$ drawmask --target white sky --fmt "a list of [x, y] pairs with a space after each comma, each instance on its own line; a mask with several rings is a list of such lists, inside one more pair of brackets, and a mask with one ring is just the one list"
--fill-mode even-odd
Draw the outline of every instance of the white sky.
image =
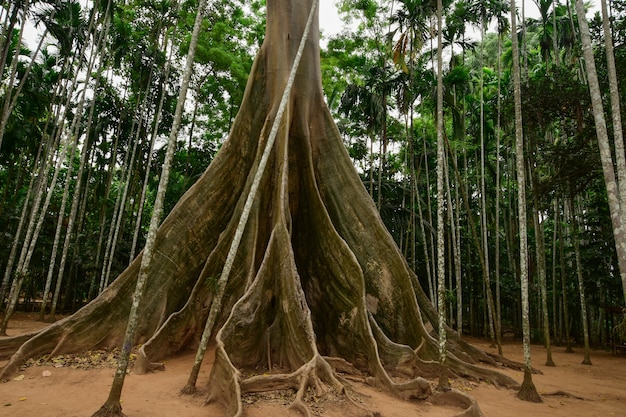
[[[344, 25], [338, 15], [336, 3], [336, 0], [320, 0], [319, 8], [320, 22], [320, 29], [326, 38], [342, 31]], [[521, 2], [524, 1], [525, 10], [524, 10], [526, 17], [539, 17], [539, 13], [538, 8], [534, 0], [516, 0], [517, 6], [521, 14]], [[598, 9], [597, 4], [598, 4], [597, 0], [589, 0], [588, 2], [592, 5], [587, 14], [588, 19], [592, 17]]]

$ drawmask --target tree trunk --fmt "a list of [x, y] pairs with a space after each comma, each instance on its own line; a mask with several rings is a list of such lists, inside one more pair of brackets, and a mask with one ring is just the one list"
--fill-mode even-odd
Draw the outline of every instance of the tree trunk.
[[547, 280], [545, 252], [545, 241], [544, 237], [543, 226], [539, 218], [539, 207], [538, 198], [536, 194], [536, 182], [533, 185], [533, 200], [534, 205], [533, 216], [533, 221], [535, 229], [535, 247], [538, 266], [537, 264], [540, 292], [540, 311], [542, 315], [542, 323], [544, 342], [546, 349], [546, 366], [556, 366], [553, 360], [551, 352], [550, 325], [547, 297]]
[[[626, 228], [625, 219], [622, 215], [624, 209], [621, 205], [620, 191], [616, 179], [604, 112], [602, 95], [600, 89], [594, 58], [589, 29], [585, 14], [583, 0], [576, 0], [576, 7], [586, 70], [588, 79], [599, 150], [606, 189], [619, 267], [619, 271], [623, 286], [624, 296], [626, 301]], [[612, 102], [617, 103], [612, 94]], [[621, 128], [621, 126], [615, 126], [616, 130]], [[621, 150], [623, 155], [623, 140]]]
[[[437, 330], [438, 316], [387, 230], [351, 161], [324, 100], [321, 84], [317, 11], [311, 31], [282, 122], [236, 255], [215, 326], [216, 359], [210, 375], [208, 400], [222, 403], [228, 416], [242, 415], [241, 393], [288, 388], [298, 391], [295, 407], [304, 410], [302, 395], [309, 387], [316, 389], [325, 384], [343, 392], [344, 388], [334, 367], [351, 362], [350, 373], [369, 375], [375, 384], [403, 398], [424, 398], [431, 395], [431, 385], [419, 376], [438, 377], [438, 344], [425, 325], [426, 321]], [[215, 279], [221, 272], [267, 139], [313, 0], [272, 0], [267, 3], [267, 33], [252, 69], [244, 98], [228, 139], [202, 177], [184, 195], [157, 231], [144, 295], [137, 311], [136, 343], [143, 343], [142, 361], [153, 362], [191, 346], [196, 346], [214, 299]], [[75, 314], [35, 334], [5, 339], [0, 346], [0, 358], [12, 355], [0, 378], [14, 372], [25, 358], [48, 352], [76, 351], [99, 346], [112, 346], [121, 344], [143, 253], [97, 298]], [[501, 386], [518, 387], [514, 380], [495, 371], [476, 366], [476, 360], [495, 364], [495, 358], [465, 343], [447, 326], [447, 367], [453, 375], [484, 379]], [[467, 408], [466, 416], [480, 416], [477, 405], [453, 390]], [[245, 377], [240, 370], [253, 366], [265, 371]], [[395, 383], [390, 376], [402, 374], [412, 379], [405, 384]]]
[[520, 67], [519, 63], [518, 44], [516, 29], [516, 13], [515, 0], [511, 0], [511, 9], [512, 44], [513, 62], [513, 71], [515, 123], [515, 141], [518, 200], [518, 211], [520, 250], [519, 256], [521, 284], [523, 341], [524, 355], [524, 379], [518, 397], [523, 400], [534, 402], [542, 402], [532, 380], [532, 372], [530, 348], [530, 334], [528, 288], [528, 256], [526, 222], [526, 198], [525, 194], [526, 188], [524, 157], [524, 142], [522, 122]]
[[589, 329], [588, 320], [587, 307], [582, 269], [579, 238], [578, 237], [578, 226], [577, 215], [574, 205], [573, 198], [570, 198], [569, 203], [570, 204], [569, 211], [571, 216], [572, 226], [572, 231], [570, 234], [574, 248], [576, 264], [577, 278], [580, 299], [581, 315], [581, 319], [583, 331], [584, 352], [584, 356], [582, 364], [587, 365], [592, 365], [590, 358]]
[[436, 117], [437, 143], [437, 163], [436, 167], [437, 175], [437, 291], [438, 309], [439, 363], [441, 370], [439, 377], [439, 388], [443, 390], [450, 390], [450, 385], [445, 369], [447, 340], [446, 335], [446, 325], [445, 278], [446, 274], [445, 261], [445, 216], [446, 192], [444, 184], [446, 156], [444, 138], [443, 86], [442, 43], [442, 0], [437, 0], [438, 41], [437, 54], [437, 99], [436, 103], [437, 111]]
[[[622, 129], [621, 111], [619, 89], [616, 71], [613, 42], [609, 18], [607, 11], [606, 0], [600, 0], [602, 14], [603, 30], [605, 41], [605, 48], [607, 63], [607, 69], [609, 82], [611, 109], [616, 160], [616, 167], [619, 189], [619, 200], [621, 212], [621, 225], [623, 229], [626, 222], [626, 159]], [[626, 272], [623, 268], [626, 264], [620, 259], [618, 262], [623, 292], [624, 300], [626, 303]]]

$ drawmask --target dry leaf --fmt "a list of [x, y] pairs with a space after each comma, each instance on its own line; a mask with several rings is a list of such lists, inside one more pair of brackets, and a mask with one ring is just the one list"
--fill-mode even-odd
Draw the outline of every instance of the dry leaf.
[[42, 372], [42, 376], [44, 377], [48, 377], [51, 376], [51, 372], [48, 370], [46, 370]]
[[26, 377], [24, 376], [26, 375], [22, 374], [18, 376], [13, 379], [15, 381], [20, 381], [24, 379]]

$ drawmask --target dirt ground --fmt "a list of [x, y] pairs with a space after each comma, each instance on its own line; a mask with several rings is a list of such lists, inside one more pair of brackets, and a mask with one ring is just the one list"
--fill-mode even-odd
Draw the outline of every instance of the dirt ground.
[[[557, 367], [545, 367], [545, 349], [540, 346], [532, 346], [533, 366], [544, 373], [534, 375], [533, 380], [543, 398], [543, 404], [528, 403], [517, 399], [515, 391], [499, 389], [484, 383], [456, 380], [451, 383], [477, 400], [485, 417], [516, 417], [539, 416], [561, 417], [580, 416], [591, 417], [626, 416], [626, 355], [614, 356], [608, 351], [594, 350], [591, 355], [593, 366], [582, 365], [582, 350], [577, 348], [574, 354], [565, 353], [562, 347], [553, 347], [553, 357]], [[0, 384], [0, 416], [33, 417], [88, 417], [103, 404], [108, 394], [114, 371], [111, 367], [84, 369], [56, 366], [30, 366]], [[122, 399], [123, 411], [130, 417], [204, 417], [223, 416], [222, 410], [217, 405], [203, 405], [204, 396], [181, 396], [177, 393], [185, 384], [194, 356], [194, 351], [165, 361], [165, 371], [144, 375], [130, 374], [126, 379]], [[446, 417], [458, 414], [462, 409], [434, 405], [428, 402], [409, 402], [400, 400], [366, 385], [355, 384], [355, 399], [366, 409], [383, 417], [402, 417], [411, 416]], [[275, 416], [300, 416], [288, 408], [289, 398], [277, 393], [268, 393], [244, 398], [246, 417]], [[359, 414], [340, 397], [321, 398], [311, 404], [312, 414], [331, 417], [355, 416]], [[13, 335], [37, 329], [45, 324], [35, 321], [35, 316], [19, 314], [9, 325], [8, 334]], [[522, 361], [522, 349], [520, 343], [512, 342], [503, 346], [506, 358]], [[208, 358], [198, 379], [200, 389], [208, 377], [212, 358]], [[492, 352], [488, 342], [471, 338], [471, 343]], [[521, 382], [522, 372], [503, 370]], [[566, 392], [571, 396], [549, 395], [558, 391]]]

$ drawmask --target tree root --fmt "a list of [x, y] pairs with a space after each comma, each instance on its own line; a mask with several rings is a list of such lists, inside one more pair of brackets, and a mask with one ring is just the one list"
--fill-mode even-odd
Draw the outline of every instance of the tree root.
[[570, 398], [586, 401], [589, 399], [573, 394], [572, 394], [566, 391], [560, 390], [542, 394], [545, 396], [556, 396]]
[[136, 359], [134, 363], [133, 369], [136, 374], [144, 374], [157, 371], [165, 371], [165, 364], [162, 362], [150, 362], [147, 358], [145, 354], [138, 353]]
[[91, 417], [127, 417], [127, 415], [122, 412], [122, 408], [120, 402], [114, 402], [108, 403], [107, 401], [100, 409], [94, 413]]
[[[333, 368], [331, 364], [339, 364], [341, 371], [351, 371], [356, 370], [350, 364], [330, 358], [315, 355], [310, 361], [291, 373], [264, 374], [245, 377], [230, 364], [226, 366], [233, 373], [231, 378], [238, 379], [238, 396], [235, 400], [235, 404], [225, 407], [236, 412], [226, 414], [237, 417], [243, 415], [243, 406], [242, 395], [246, 394], [272, 391], [289, 390], [295, 393], [294, 398], [289, 407], [299, 412], [306, 417], [312, 416], [311, 408], [306, 397], [311, 395], [318, 400], [331, 392], [339, 393], [353, 407], [366, 415], [377, 415], [358, 402], [350, 393], [356, 394], [357, 392], [347, 379], [337, 375], [338, 369]], [[435, 405], [454, 406], [465, 410], [457, 416], [470, 417], [482, 417], [481, 411], [475, 400], [463, 393], [455, 389], [433, 395], [430, 383], [422, 378], [418, 378], [402, 383], [393, 383], [393, 393], [405, 400], [423, 400], [431, 397]], [[374, 378], [366, 378], [359, 374], [357, 379], [379, 388], [382, 383]], [[219, 395], [221, 387], [213, 387], [207, 403], [220, 400]]]
[[541, 403], [542, 400], [532, 380], [531, 373], [525, 370], [524, 375], [524, 379], [519, 391], [517, 395], [520, 400], [537, 403]]
[[458, 390], [454, 389], [438, 393], [434, 396], [432, 401], [434, 405], [454, 406], [465, 410], [461, 413], [456, 415], [455, 417], [482, 417], [482, 413], [478, 404], [474, 399]]

